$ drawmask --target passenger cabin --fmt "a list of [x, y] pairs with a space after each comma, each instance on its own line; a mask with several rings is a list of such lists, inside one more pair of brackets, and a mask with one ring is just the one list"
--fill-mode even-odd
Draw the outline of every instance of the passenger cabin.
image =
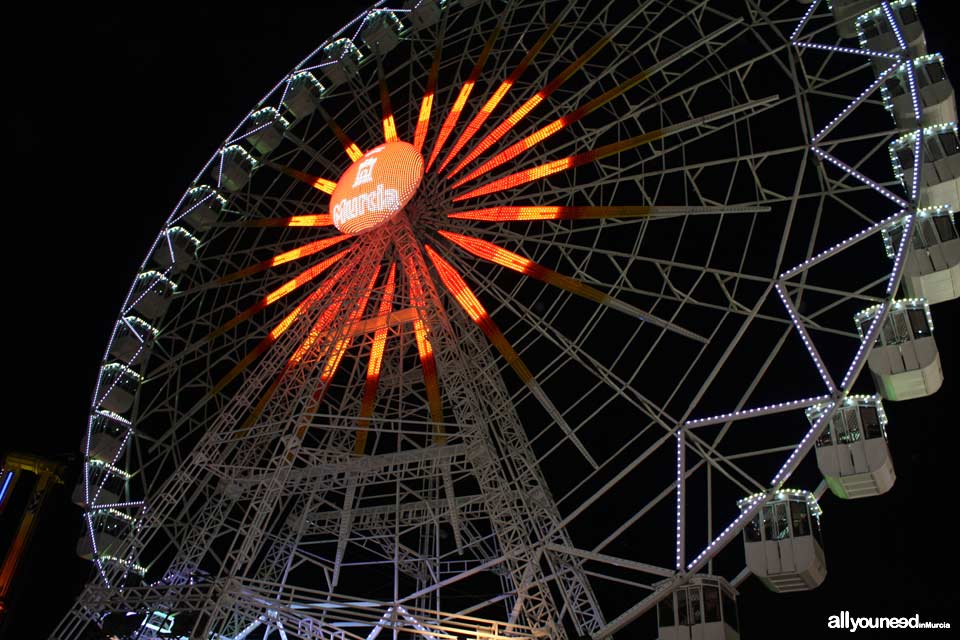
[[176, 284], [164, 275], [156, 271], [147, 271], [138, 275], [134, 285], [132, 300], [133, 308], [142, 316], [150, 320], [155, 320], [163, 316], [169, 306], [172, 297], [176, 290]]
[[[883, 398], [890, 400], [904, 400], [931, 395], [939, 389], [943, 381], [943, 374], [938, 350], [933, 334], [933, 323], [929, 308], [923, 298], [896, 300], [888, 313], [878, 334], [876, 343], [868, 358], [868, 365], [877, 388]], [[866, 335], [882, 307], [878, 305], [856, 314], [855, 319], [862, 340]]]
[[257, 165], [256, 160], [239, 145], [230, 145], [221, 151], [219, 161], [214, 161], [213, 174], [217, 181], [219, 186], [230, 192], [237, 192], [245, 187]]
[[[89, 461], [98, 460], [105, 463], [113, 464], [118, 457], [132, 427], [130, 421], [115, 413], [108, 411], [99, 411], [91, 417], [91, 430], [87, 457]], [[81, 443], [81, 450], [87, 450], [86, 433]]]
[[828, 5], [833, 14], [836, 21], [836, 29], [841, 38], [852, 38], [857, 36], [856, 22], [856, 18], [862, 14], [881, 5], [881, 0], [829, 0]]
[[[901, 34], [907, 46], [906, 56], [910, 58], [918, 58], [927, 54], [925, 34], [917, 12], [915, 0], [894, 0], [889, 3], [894, 19], [895, 25], [891, 24], [882, 6], [868, 11], [856, 18], [856, 27], [861, 49], [889, 53], [902, 53], [902, 48], [897, 33]], [[871, 61], [875, 72], [879, 74], [886, 70], [895, 60], [877, 57]]]
[[301, 71], [291, 76], [283, 102], [288, 114], [295, 120], [299, 120], [308, 116], [319, 106], [324, 87], [313, 74], [307, 71]]
[[102, 366], [98, 390], [99, 396], [98, 405], [103, 409], [122, 415], [132, 407], [134, 396], [142, 379], [135, 371], [120, 363], [110, 363]]
[[[820, 524], [821, 511], [814, 496], [809, 491], [781, 490], [768, 499], [744, 530], [744, 540], [747, 568], [774, 592], [787, 592], [812, 589], [822, 584], [826, 576], [826, 569]], [[758, 494], [737, 501], [742, 511], [747, 509], [758, 501], [766, 499], [764, 494]]]
[[89, 478], [90, 493], [88, 494], [82, 473], [72, 494], [72, 501], [76, 504], [85, 508], [95, 505], [108, 505], [120, 503], [125, 493], [126, 483], [131, 475], [107, 462], [97, 459], [92, 459], [87, 463], [86, 472]]
[[[950, 123], [923, 128], [923, 143], [922, 147], [923, 169], [921, 173], [919, 206], [923, 208], [932, 206], [947, 205], [954, 211], [960, 210], [960, 139], [957, 132], [957, 124]], [[915, 151], [918, 132], [912, 132], [901, 137], [890, 143], [889, 150], [895, 173], [909, 193], [912, 187], [916, 165]]]
[[[902, 284], [909, 297], [925, 298], [929, 305], [960, 298], [960, 241], [953, 214], [949, 207], [934, 207], [918, 210], [910, 250], [906, 256], [903, 268]], [[897, 221], [882, 231], [888, 256], [894, 258], [900, 245], [906, 222]]]
[[[818, 466], [828, 486], [835, 495], [844, 499], [853, 499], [885, 494], [893, 485], [896, 478], [888, 446], [885, 428], [887, 421], [879, 396], [848, 396], [841, 406], [834, 411], [816, 443], [816, 455]], [[806, 416], [813, 425], [829, 409], [829, 404], [818, 404], [806, 409]]]
[[226, 200], [211, 187], [206, 185], [201, 185], [192, 188], [187, 192], [187, 196], [179, 214], [174, 221], [180, 224], [186, 224], [196, 232], [204, 232], [217, 222], [222, 211], [226, 205]]
[[77, 543], [77, 554], [82, 558], [89, 560], [106, 556], [115, 557], [119, 555], [121, 546], [133, 523], [133, 518], [127, 514], [112, 508], [91, 511], [89, 515], [92, 522], [93, 539], [90, 534], [90, 527], [84, 527], [84, 532]]
[[158, 334], [157, 330], [148, 323], [134, 315], [128, 315], [121, 320], [109, 349], [110, 356], [129, 366], [133, 366], [143, 361]]
[[352, 41], [347, 38], [341, 38], [324, 47], [323, 70], [325, 76], [333, 87], [346, 82], [357, 75], [363, 55]]
[[278, 111], [272, 107], [264, 107], [251, 114], [244, 128], [249, 132], [245, 137], [246, 141], [261, 154], [265, 155], [275, 150], [283, 142], [284, 133], [290, 126], [289, 121], [279, 115]]
[[697, 575], [690, 578], [689, 582], [674, 589], [659, 602], [657, 608], [659, 633], [658, 640], [738, 640], [740, 636], [736, 601], [737, 593], [723, 577]]
[[182, 272], [188, 269], [196, 260], [200, 245], [200, 241], [183, 227], [175, 226], [167, 229], [154, 251], [152, 255], [152, 261], [165, 271], [169, 270], [174, 273]]
[[[946, 74], [942, 57], [938, 52], [906, 62], [900, 66], [896, 73], [885, 81], [882, 91], [885, 106], [901, 129], [912, 129], [957, 121], [957, 113], [954, 88]], [[918, 124], [910, 91], [909, 70], [912, 64], [920, 98], [921, 122]]]
[[383, 55], [391, 51], [400, 43], [402, 24], [393, 11], [381, 9], [372, 11], [368, 13], [360, 33], [361, 40], [377, 55]]
[[414, 30], [420, 30], [424, 28], [429, 27], [439, 22], [441, 14], [440, 6], [436, 0], [406, 0], [403, 5], [406, 17], [410, 22]]

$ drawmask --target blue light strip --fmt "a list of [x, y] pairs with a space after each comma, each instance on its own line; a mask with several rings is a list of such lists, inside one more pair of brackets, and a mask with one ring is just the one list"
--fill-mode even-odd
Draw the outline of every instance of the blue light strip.
[[6, 496], [9, 486], [14, 476], [14, 471], [8, 471], [3, 481], [2, 487], [0, 487], [0, 505], [2, 505]]

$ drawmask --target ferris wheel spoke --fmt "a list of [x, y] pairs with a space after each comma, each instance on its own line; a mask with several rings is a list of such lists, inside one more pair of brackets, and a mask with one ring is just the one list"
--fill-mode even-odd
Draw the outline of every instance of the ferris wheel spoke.
[[332, 216], [328, 213], [316, 214], [300, 215], [281, 218], [264, 218], [245, 221], [239, 224], [248, 227], [327, 227], [333, 225]]
[[384, 138], [384, 142], [390, 143], [398, 140], [393, 110], [391, 103], [389, 90], [386, 79], [383, 71], [382, 62], [379, 57], [377, 60], [377, 68], [379, 80], [379, 89], [382, 113], [382, 121]]
[[[687, 46], [647, 69], [645, 69], [622, 83], [534, 132], [494, 156], [453, 184], [450, 188], [455, 189], [508, 162], [562, 130], [578, 122], [591, 113], [608, 104], [642, 82], [663, 71], [673, 63], [682, 59], [708, 42], [716, 38], [735, 26], [739, 26], [743, 20], [734, 20], [707, 36]], [[448, 180], [456, 173], [455, 169], [447, 176]]]
[[272, 267], [312, 255], [351, 238], [351, 236], [344, 234], [311, 242], [289, 251], [277, 255], [267, 260], [221, 277], [217, 280], [217, 284], [223, 284], [261, 272]]
[[656, 141], [675, 134], [707, 124], [716, 120], [765, 107], [778, 99], [775, 95], [767, 98], [752, 101], [661, 129], [638, 135], [628, 139], [601, 146], [589, 151], [553, 161], [537, 167], [524, 170], [498, 179], [460, 195], [455, 196], [451, 199], [456, 202], [515, 188], [533, 181], [542, 179], [557, 173], [596, 162], [603, 159]]
[[434, 52], [426, 86], [421, 101], [414, 133], [414, 140], [413, 144], [418, 153], [422, 154], [425, 141], [428, 133], [431, 113], [439, 75], [443, 40], [442, 31], [437, 37], [437, 42]]
[[336, 186], [336, 182], [328, 179], [311, 175], [288, 166], [276, 164], [271, 161], [266, 162], [286, 175], [327, 194], [332, 194]]
[[[385, 320], [381, 326], [376, 327], [369, 355], [357, 431], [355, 436], [354, 453], [361, 455], [365, 453], [367, 439], [370, 420], [374, 408], [381, 375], [383, 356], [386, 348], [389, 329], [389, 323]], [[378, 312], [378, 318], [389, 319], [392, 311], [395, 288], [396, 263], [391, 264]]]
[[437, 173], [442, 173], [450, 162], [473, 137], [523, 74], [532, 61], [540, 52], [561, 25], [567, 15], [573, 7], [573, 3], [568, 3], [554, 20], [528, 50], [523, 58], [477, 113], [461, 134], [437, 169]]
[[457, 96], [440, 129], [429, 158], [423, 172], [428, 173], [436, 160], [444, 145], [456, 126], [460, 115], [484, 67], [496, 41], [503, 29], [505, 21], [511, 11], [503, 9], [496, 25], [489, 35], [467, 79], [461, 87]]
[[[425, 383], [431, 420], [436, 423], [436, 432], [434, 440], [436, 444], [443, 444], [445, 440], [444, 416], [433, 346], [423, 318], [417, 317], [413, 322], [415, 340]], [[402, 263], [409, 285], [411, 303], [415, 308], [422, 309], [426, 304], [426, 298], [422, 281], [416, 267], [417, 262], [422, 262], [422, 258], [418, 255], [416, 260], [409, 254], [404, 257]], [[429, 277], [426, 273], [422, 277]]]
[[602, 304], [626, 314], [666, 329], [690, 339], [705, 343], [706, 339], [695, 333], [666, 321], [625, 302], [617, 299], [581, 281], [549, 269], [529, 259], [509, 251], [490, 242], [477, 238], [440, 230], [438, 233], [469, 253], [532, 278], [552, 285], [597, 303]]
[[[350, 249], [340, 252], [318, 263], [312, 267], [302, 272], [296, 277], [288, 281], [281, 287], [273, 291], [210, 334], [208, 339], [212, 339], [224, 333], [279, 300], [318, 277], [350, 253]], [[331, 286], [336, 281], [333, 277], [323, 283]], [[341, 269], [337, 274], [343, 274]]]
[[[215, 395], [234, 379], [248, 366], [271, 347], [293, 324], [302, 315], [331, 292], [344, 276], [350, 274], [350, 267], [355, 266], [357, 259], [350, 261], [325, 280], [322, 284], [299, 304], [286, 316], [222, 379], [213, 388], [210, 395]], [[315, 330], [311, 332], [303, 342], [312, 344], [317, 336]], [[321, 319], [329, 318], [329, 314], [322, 314]], [[339, 306], [335, 302], [328, 309]]]
[[324, 119], [327, 125], [343, 147], [344, 150], [351, 162], [357, 161], [363, 154], [359, 147], [344, 131], [322, 106], [317, 109]]
[[546, 395], [531, 371], [526, 366], [479, 301], [456, 270], [429, 245], [424, 246], [442, 282], [454, 299], [481, 330], [487, 338], [511, 367], [531, 393], [540, 403], [582, 455], [595, 469], [599, 466], [552, 402]]
[[640, 5], [576, 59], [513, 112], [479, 142], [448, 175], [454, 175], [496, 143], [526, 117], [533, 109], [546, 100], [561, 87], [593, 58], [612, 42], [616, 35], [652, 4], [650, 0]]

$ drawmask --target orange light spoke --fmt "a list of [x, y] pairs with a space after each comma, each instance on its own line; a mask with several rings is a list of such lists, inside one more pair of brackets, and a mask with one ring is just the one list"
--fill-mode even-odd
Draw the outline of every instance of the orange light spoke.
[[642, 217], [650, 214], [653, 208], [649, 206], [502, 206], [468, 211], [464, 211], [448, 214], [448, 218], [475, 220], [493, 222], [514, 222], [531, 221]]
[[[375, 401], [380, 379], [380, 373], [389, 330], [386, 324], [375, 331], [370, 352], [363, 396], [361, 404], [359, 425], [354, 446], [354, 452], [361, 456], [365, 451], [368, 433], [369, 419], [373, 412]], [[378, 311], [378, 317], [389, 317], [391, 312], [395, 287], [396, 265], [392, 263]]]
[[602, 146], [592, 150], [557, 160], [532, 168], [523, 170], [493, 181], [464, 194], [454, 197], [452, 201], [460, 201], [506, 190], [573, 168], [588, 164], [596, 161], [659, 139], [663, 136], [663, 130], [658, 130], [640, 135], [621, 141]]
[[469, 316], [476, 324], [514, 370], [523, 382], [527, 383], [533, 378], [532, 374], [506, 339], [498, 327], [468, 286], [460, 274], [429, 245], [424, 245], [428, 256], [436, 269], [442, 283]]
[[358, 146], [343, 130], [324, 109], [318, 109], [325, 119], [327, 124], [336, 137], [340, 142], [351, 161], [354, 162], [360, 158], [363, 153]]
[[252, 266], [221, 277], [217, 282], [222, 283], [227, 283], [265, 270], [272, 267], [315, 254], [351, 237], [346, 235], [339, 235], [332, 237], [314, 241], [292, 250], [277, 255], [269, 259]]
[[244, 223], [244, 226], [251, 227], [317, 227], [332, 226], [333, 223], [331, 214], [314, 214], [310, 215], [304, 215], [281, 218], [267, 218], [254, 220]]
[[[301, 315], [317, 302], [330, 293], [335, 285], [349, 270], [345, 266], [332, 275], [288, 314], [255, 346], [253, 350], [240, 360], [222, 380], [215, 385], [211, 391], [211, 395], [217, 394], [257, 358], [268, 350], [293, 324]], [[222, 328], [210, 336], [223, 332]], [[307, 340], [311, 339], [308, 334]]]
[[352, 332], [350, 328], [359, 322], [365, 311], [381, 268], [378, 264], [368, 285], [353, 309], [349, 313], [346, 330], [341, 332], [346, 337], [339, 337], [332, 346], [327, 355], [327, 359], [321, 374], [320, 384], [313, 397], [319, 401], [323, 398], [330, 384], [338, 369], [344, 355], [352, 341]]
[[[414, 321], [413, 325], [416, 343], [423, 372], [431, 419], [435, 423], [437, 432], [434, 438], [435, 443], [442, 444], [445, 440], [445, 429], [443, 425], [443, 410], [433, 346], [430, 341], [428, 329], [419, 316]], [[425, 307], [425, 297], [422, 280], [413, 260], [409, 258], [402, 263], [409, 280], [411, 302], [416, 307], [421, 308]]]
[[526, 101], [490, 133], [451, 171], [448, 177], [457, 174], [468, 164], [474, 160], [503, 137], [509, 131], [525, 118], [527, 114], [559, 88], [612, 40], [612, 35], [607, 35], [600, 39], [586, 52], [579, 57], [539, 91]]
[[644, 71], [634, 76], [628, 80], [540, 129], [507, 148], [479, 166], [453, 185], [452, 188], [457, 188], [470, 181], [496, 168], [513, 159], [525, 151], [535, 146], [561, 130], [577, 122], [583, 118], [626, 92], [648, 77], [650, 72]]
[[599, 303], [605, 303], [608, 297], [605, 293], [572, 277], [563, 275], [515, 253], [511, 252], [485, 240], [440, 230], [442, 236], [473, 255], [520, 273], [570, 292], [574, 294]]
[[280, 165], [275, 165], [280, 171], [287, 175], [327, 194], [332, 194], [336, 186], [336, 182], [325, 178], [317, 177], [289, 167]]
[[[347, 254], [351, 250], [347, 249], [324, 260], [303, 272], [266, 296], [218, 329], [211, 333], [208, 339], [212, 339], [222, 334], [288, 294], [319, 276]], [[333, 276], [325, 281], [317, 291], [322, 291], [333, 284], [343, 273], [342, 269]]]
[[426, 173], [431, 168], [442, 148], [458, 122], [461, 113], [480, 75], [493, 46], [503, 27], [503, 21], [507, 12], [503, 12], [497, 25], [488, 38], [483, 49], [468, 78], [461, 88], [457, 98], [443, 123], [426, 167]]
[[443, 171], [450, 162], [473, 137], [486, 121], [490, 115], [525, 71], [534, 58], [542, 49], [560, 25], [565, 14], [561, 14], [540, 37], [528, 51], [522, 60], [477, 113], [448, 153], [438, 169], [438, 173]]
[[385, 142], [394, 142], [398, 140], [395, 122], [390, 100], [389, 91], [385, 78], [383, 74], [382, 66], [378, 65], [380, 78], [379, 80], [381, 101], [383, 116], [383, 122], [384, 138]]
[[414, 134], [414, 146], [418, 152], [422, 153], [424, 144], [429, 127], [429, 122], [439, 73], [439, 69], [442, 39], [438, 39], [428, 80], [424, 95], [421, 104], [417, 122]]
[[516, 373], [564, 433], [566, 439], [572, 443], [595, 470], [600, 467], [542, 388], [480, 302], [469, 288], [460, 274], [429, 245], [425, 245], [426, 252], [432, 261], [443, 284], [458, 303], [470, 317]]

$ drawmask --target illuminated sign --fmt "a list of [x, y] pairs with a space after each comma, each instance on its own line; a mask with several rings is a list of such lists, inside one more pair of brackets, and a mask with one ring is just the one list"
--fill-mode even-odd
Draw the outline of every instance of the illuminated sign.
[[413, 196], [423, 177], [424, 159], [412, 144], [396, 141], [383, 144], [368, 151], [353, 163], [341, 177], [331, 196], [330, 209], [334, 225], [345, 234], [357, 234], [377, 228], [401, 211]]

